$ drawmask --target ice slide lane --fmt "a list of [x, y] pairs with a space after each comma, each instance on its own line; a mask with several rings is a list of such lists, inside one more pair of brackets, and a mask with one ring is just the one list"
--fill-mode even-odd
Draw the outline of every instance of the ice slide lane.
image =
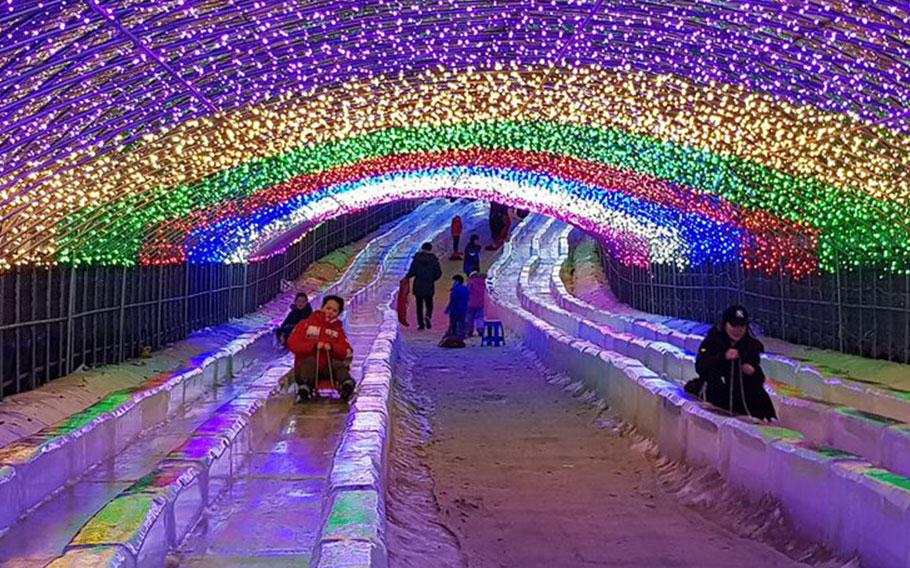
[[[559, 279], [559, 269], [567, 251], [564, 225], [536, 218], [522, 228], [511, 249], [513, 266], [501, 272], [507, 278], [495, 286], [505, 299], [526, 312], [524, 321], [536, 319], [556, 327], [538, 346], [576, 358], [572, 372], [657, 443], [664, 455], [696, 465], [711, 467], [754, 498], [770, 493], [780, 501], [802, 533], [849, 556], [858, 552], [869, 565], [904, 566], [908, 562], [907, 531], [910, 480], [902, 476], [908, 448], [900, 442], [909, 432], [905, 423], [805, 396], [795, 387], [779, 384], [772, 390], [785, 428], [769, 427], [746, 419], [726, 417], [682, 394], [679, 384], [693, 375], [693, 356], [680, 348], [680, 334], [657, 336], [655, 328], [570, 297]], [[765, 363], [773, 378], [785, 361], [771, 356]], [[553, 338], [561, 334], [573, 337], [572, 341]], [[518, 279], [507, 277], [519, 271]]]
[[[327, 484], [333, 458], [348, 420], [348, 407], [335, 400], [321, 399], [307, 404], [296, 404], [291, 407], [278, 436], [271, 437], [253, 451], [252, 456], [239, 472], [226, 481], [227, 488], [197, 528], [175, 554], [181, 566], [195, 567], [248, 566], [306, 566], [310, 561], [325, 514]], [[392, 257], [408, 259], [423, 241], [428, 240], [445, 228], [452, 215], [464, 212], [464, 205], [436, 205], [419, 209], [397, 228], [371, 243], [342, 282], [327, 291], [350, 299], [366, 286], [365, 279], [381, 285], [370, 294], [371, 298], [346, 310], [346, 326], [354, 351], [353, 376], [360, 377], [381, 321], [378, 305], [396, 285], [402, 274], [390, 270]]]
[[277, 354], [268, 341], [261, 341], [250, 348], [250, 364], [238, 371], [235, 379], [218, 383], [214, 389], [208, 390], [189, 405], [181, 407], [170, 420], [146, 431], [114, 457], [99, 464], [80, 478], [72, 481], [60, 491], [12, 526], [0, 540], [0, 566], [43, 566], [58, 556], [83, 525], [108, 503], [152, 471], [158, 463], [179, 447], [222, 406], [243, 393], [245, 389], [270, 368]]
[[[219, 489], [219, 475], [231, 473], [248, 455], [241, 449], [277, 426], [276, 417], [282, 416], [287, 397], [275, 397], [278, 381], [288, 368], [265, 335], [233, 358], [236, 367], [247, 361], [245, 368], [235, 368], [236, 377], [229, 379], [226, 365], [210, 364], [175, 388], [169, 387], [171, 407], [149, 413], [142, 405], [127, 408], [125, 415], [103, 416], [104, 422], [88, 424], [100, 432], [101, 445], [114, 443], [114, 439], [128, 441], [113, 457], [80, 474], [14, 525], [0, 538], [0, 564], [7, 566], [43, 566], [67, 547], [79, 547], [80, 554], [66, 555], [53, 565], [78, 565], [80, 561], [92, 565], [130, 565], [138, 559], [145, 564], [148, 556], [161, 550], [149, 545], [159, 527], [166, 527], [164, 542], [173, 543], [179, 534], [189, 529], [196, 518], [192, 513], [216, 495]], [[116, 539], [103, 533], [109, 529], [120, 529], [122, 534], [116, 535], [125, 546], [95, 546], [97, 540]], [[349, 267], [347, 281], [354, 281], [353, 272], [362, 277], [365, 255], [361, 254]], [[148, 428], [135, 439], [123, 438], [121, 424], [129, 419], [129, 428]], [[182, 406], [173, 394], [190, 388], [201, 391], [198, 397], [186, 395]], [[61, 443], [95, 440], [85, 435], [74, 440], [61, 437]], [[161, 416], [162, 424], [146, 424], [154, 416]], [[204, 388], [213, 381], [214, 388]]]
[[[42, 566], [57, 556], [78, 532], [80, 528], [117, 496], [137, 483], [153, 482], [148, 476], [153, 475], [157, 465], [175, 452], [183, 452], [183, 446], [200, 427], [217, 427], [219, 410], [223, 416], [237, 411], [230, 402], [239, 400], [255, 382], [276, 368], [281, 372], [286, 368], [280, 363], [285, 354], [273, 348], [271, 337], [267, 337], [257, 341], [246, 350], [244, 358], [247, 363], [242, 369], [234, 369], [235, 378], [216, 377], [213, 389], [204, 389], [200, 397], [188, 399], [165, 423], [152, 426], [113, 457], [99, 464], [80, 477], [70, 481], [62, 491], [54, 495], [9, 529], [0, 540], [0, 564], [14, 566]], [[247, 410], [253, 410], [256, 405], [252, 404]]]
[[[780, 424], [803, 435], [805, 442], [821, 449], [831, 449], [856, 455], [874, 464], [903, 475], [910, 475], [910, 425], [894, 418], [879, 415], [831, 400], [830, 393], [820, 392], [816, 398], [800, 389], [791, 376], [780, 376], [781, 358], [772, 354], [764, 359], [771, 379], [768, 388], [780, 416]], [[531, 236], [534, 252], [522, 271], [521, 284], [526, 295], [538, 302], [559, 307], [581, 318], [580, 323], [568, 323], [554, 312], [554, 321], [562, 321], [564, 331], [580, 333], [583, 325], [596, 325], [600, 334], [612, 334], [614, 349], [619, 344], [619, 350], [641, 361], [653, 371], [679, 385], [695, 375], [693, 354], [684, 349], [685, 343], [678, 341], [674, 344], [637, 334], [629, 319], [570, 297], [560, 281], [559, 272], [568, 255], [567, 238], [571, 228], [561, 222], [549, 220]], [[615, 329], [617, 317], [625, 324], [626, 332]], [[623, 341], [629, 341], [627, 348], [623, 348]], [[686, 338], [689, 345], [694, 342]]]

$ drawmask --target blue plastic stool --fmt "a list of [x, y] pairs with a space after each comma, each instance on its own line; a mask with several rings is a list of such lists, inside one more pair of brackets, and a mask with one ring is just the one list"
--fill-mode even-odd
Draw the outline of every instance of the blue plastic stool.
[[505, 344], [504, 330], [502, 322], [497, 320], [487, 320], [484, 322], [485, 326], [484, 336], [482, 340], [482, 346], [500, 346]]

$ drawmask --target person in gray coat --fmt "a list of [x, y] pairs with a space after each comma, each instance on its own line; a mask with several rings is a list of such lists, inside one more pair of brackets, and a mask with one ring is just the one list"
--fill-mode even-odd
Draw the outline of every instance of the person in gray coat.
[[431, 329], [431, 321], [433, 309], [433, 299], [435, 292], [435, 283], [442, 277], [442, 270], [437, 257], [432, 252], [432, 243], [424, 243], [413, 258], [406, 278], [413, 278], [412, 291], [416, 299], [416, 310], [419, 330]]

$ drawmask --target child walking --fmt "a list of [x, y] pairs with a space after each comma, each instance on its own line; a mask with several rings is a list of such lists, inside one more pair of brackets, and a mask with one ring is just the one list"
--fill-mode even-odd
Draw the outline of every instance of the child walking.
[[469, 292], [468, 288], [464, 284], [464, 277], [456, 274], [453, 278], [453, 286], [450, 293], [450, 300], [445, 312], [449, 316], [450, 322], [447, 337], [453, 337], [464, 340], [465, 336], [465, 319], [468, 307]]
[[486, 292], [486, 275], [476, 271], [469, 276], [467, 287], [469, 291], [468, 302], [465, 323], [467, 327], [467, 335], [473, 337], [475, 330], [479, 336], [483, 336], [485, 298]]

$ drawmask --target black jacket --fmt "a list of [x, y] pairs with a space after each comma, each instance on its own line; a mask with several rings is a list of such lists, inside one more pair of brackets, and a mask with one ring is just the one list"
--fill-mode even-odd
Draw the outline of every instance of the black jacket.
[[299, 322], [309, 317], [313, 312], [311, 306], [308, 302], [303, 309], [297, 309], [296, 305], [292, 305], [290, 312], [282, 323], [279, 329], [293, 330]]
[[474, 271], [480, 271], [480, 253], [482, 249], [479, 243], [472, 245], [469, 243], [465, 248], [463, 266], [464, 275], [467, 277]]
[[[761, 365], [761, 355], [764, 351], [763, 344], [749, 333], [735, 345], [724, 330], [713, 326], [700, 346], [696, 359], [696, 370], [700, 379], [706, 381], [705, 397], [708, 402], [726, 410], [730, 410], [730, 388], [732, 384], [732, 413], [737, 414], [747, 414], [760, 419], [777, 418], [771, 399], [763, 387], [765, 378]], [[731, 361], [725, 358], [725, 354], [730, 347], [739, 350], [739, 359]], [[755, 374], [748, 376], [742, 373], [742, 364], [748, 364], [755, 368]]]
[[435, 282], [441, 278], [442, 274], [442, 270], [437, 257], [432, 252], [420, 250], [415, 254], [408, 272], [405, 278], [414, 278], [412, 289], [414, 295], [424, 297], [433, 296], [435, 291]]

